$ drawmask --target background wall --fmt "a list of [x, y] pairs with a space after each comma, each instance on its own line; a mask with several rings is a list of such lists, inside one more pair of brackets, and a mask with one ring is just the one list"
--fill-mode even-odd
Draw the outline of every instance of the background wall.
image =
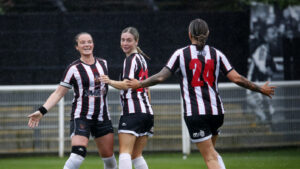
[[[126, 26], [134, 26], [140, 31], [140, 48], [152, 58], [149, 62], [150, 75], [157, 72], [164, 66], [168, 59], [175, 50], [190, 43], [188, 37], [187, 30], [189, 22], [194, 19], [200, 17], [207, 21], [210, 29], [209, 44], [221, 50], [228, 57], [232, 64], [241, 74], [246, 75], [247, 69], [247, 59], [249, 51], [248, 41], [249, 31], [249, 14], [245, 12], [202, 13], [198, 12], [128, 12], [126, 13], [108, 13], [86, 14], [82, 13], [72, 14], [43, 14], [39, 13], [33, 14], [24, 14], [20, 15], [14, 14], [0, 16], [0, 71], [1, 75], [0, 82], [1, 85], [14, 84], [55, 84], [59, 83], [62, 74], [67, 65], [80, 57], [75, 49], [73, 39], [77, 33], [85, 31], [91, 33], [94, 39], [95, 45], [94, 56], [101, 57], [108, 61], [109, 73], [112, 79], [118, 79], [123, 64], [124, 56], [120, 48], [120, 33]], [[174, 77], [166, 83], [171, 83], [176, 81]]]

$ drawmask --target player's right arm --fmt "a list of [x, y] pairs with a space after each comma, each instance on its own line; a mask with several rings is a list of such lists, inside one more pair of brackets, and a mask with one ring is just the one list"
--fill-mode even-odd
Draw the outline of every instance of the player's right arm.
[[[49, 96], [47, 100], [44, 104], [43, 107], [47, 109], [48, 111], [57, 104], [62, 97], [67, 93], [69, 89], [63, 86], [59, 85], [55, 91]], [[28, 116], [29, 119], [28, 126], [31, 128], [37, 127], [41, 118], [43, 117], [43, 115], [38, 109], [37, 111], [29, 115]]]
[[131, 79], [131, 80], [127, 82], [129, 88], [135, 89], [147, 87], [155, 85], [164, 81], [169, 78], [172, 74], [172, 73], [169, 68], [164, 67], [160, 72], [150, 77], [145, 80], [141, 81], [139, 81], [136, 79]]
[[177, 69], [179, 66], [179, 57], [182, 53], [182, 50], [179, 50], [175, 51], [169, 59], [169, 60], [164, 68], [158, 73], [142, 81], [139, 81], [135, 79], [131, 79], [131, 80], [127, 82], [129, 88], [135, 89], [148, 87], [151, 86], [155, 85], [164, 81], [170, 77]]

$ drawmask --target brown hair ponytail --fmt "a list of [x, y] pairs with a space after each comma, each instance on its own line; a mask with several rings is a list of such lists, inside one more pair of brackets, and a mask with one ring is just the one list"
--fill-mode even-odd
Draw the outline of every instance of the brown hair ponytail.
[[198, 45], [200, 49], [203, 49], [206, 43], [206, 41], [208, 37], [209, 33], [209, 29], [207, 24], [204, 20], [197, 18], [199, 19], [192, 20], [190, 23], [189, 27], [189, 31], [193, 39], [194, 38], [197, 42], [197, 47]]

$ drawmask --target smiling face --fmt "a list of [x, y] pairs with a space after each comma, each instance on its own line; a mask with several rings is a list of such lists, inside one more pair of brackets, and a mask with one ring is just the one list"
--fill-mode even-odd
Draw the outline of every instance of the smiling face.
[[92, 56], [93, 54], [94, 45], [93, 40], [90, 34], [84, 33], [82, 34], [80, 34], [76, 40], [76, 43], [77, 41], [75, 48], [76, 46], [76, 48], [79, 52], [81, 56]]
[[126, 32], [121, 34], [121, 47], [123, 51], [126, 55], [127, 56], [128, 56], [133, 53], [136, 52], [137, 52], [137, 48], [138, 42], [132, 34], [128, 32]]

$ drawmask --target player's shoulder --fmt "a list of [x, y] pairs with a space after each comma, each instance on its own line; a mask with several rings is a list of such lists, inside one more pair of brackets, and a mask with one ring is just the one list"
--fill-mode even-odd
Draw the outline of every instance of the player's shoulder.
[[186, 46], [179, 48], [176, 50], [174, 52], [172, 56], [177, 55], [181, 55], [179, 54], [183, 53], [184, 50], [188, 48], [189, 48], [190, 45]]
[[68, 70], [69, 69], [72, 67], [76, 66], [81, 63], [80, 59], [78, 59], [74, 61], [67, 66]]
[[107, 63], [106, 59], [99, 57], [95, 57], [95, 58], [97, 61]]
[[222, 51], [218, 49], [213, 46], [206, 45], [205, 48], [207, 50], [210, 52], [212, 51], [216, 51], [214, 52], [218, 55], [216, 56], [225, 56], [223, 52]]
[[189, 45], [182, 47], [176, 50], [175, 52], [181, 52], [186, 49], [190, 47], [192, 45]]
[[130, 55], [126, 57], [125, 58], [126, 63], [127, 62], [131, 62], [137, 58], [138, 54], [139, 53], [134, 53]]

